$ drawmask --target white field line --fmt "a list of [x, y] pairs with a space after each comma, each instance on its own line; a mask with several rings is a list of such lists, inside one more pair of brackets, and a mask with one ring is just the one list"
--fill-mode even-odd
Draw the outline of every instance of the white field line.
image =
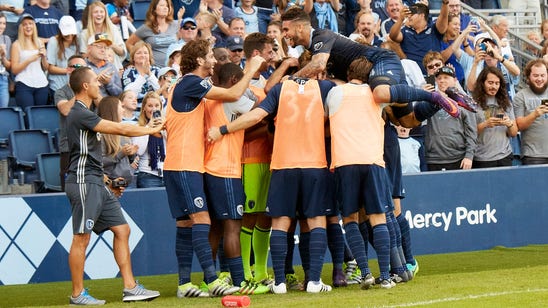
[[423, 305], [428, 305], [446, 302], [462, 301], [464, 300], [482, 298], [491, 297], [495, 297], [507, 295], [529, 293], [544, 292], [548, 292], [548, 288], [542, 288], [538, 289], [532, 289], [512, 291], [498, 292], [493, 292], [481, 294], [464, 296], [462, 297], [451, 297], [431, 300], [394, 305], [388, 306], [384, 307], [409, 307]]

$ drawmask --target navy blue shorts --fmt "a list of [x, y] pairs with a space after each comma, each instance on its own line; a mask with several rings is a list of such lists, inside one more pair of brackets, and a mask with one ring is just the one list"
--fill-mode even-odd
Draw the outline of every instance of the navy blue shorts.
[[380, 61], [375, 62], [369, 76], [369, 86], [373, 89], [377, 86], [384, 85], [407, 84], [405, 77], [405, 73], [402, 65], [399, 58], [396, 56], [392, 57], [388, 57], [384, 58]]
[[204, 189], [203, 178], [203, 174], [198, 172], [190, 171], [172, 171], [164, 170], [164, 179], [170, 210], [173, 218], [180, 219], [189, 215], [192, 214], [204, 211], [208, 211]]
[[349, 165], [336, 168], [335, 173], [337, 181], [337, 198], [341, 206], [342, 216], [347, 217], [354, 213], [358, 212], [361, 207], [364, 207], [366, 214], [380, 214], [392, 210], [392, 200], [390, 194], [388, 179], [384, 168], [377, 165]]
[[402, 176], [401, 157], [399, 143], [397, 134], [396, 129], [392, 125], [387, 122], [385, 125], [384, 152], [384, 159], [386, 166], [386, 170], [391, 187], [392, 198], [397, 199], [402, 199], [405, 197], [402, 182]]
[[337, 200], [336, 192], [337, 186], [336, 182], [337, 183], [335, 174], [331, 172], [327, 172], [327, 178], [326, 197], [325, 204], [329, 213], [327, 216], [338, 216], [340, 212], [340, 205]]
[[233, 219], [241, 219], [244, 211], [244, 205], [246, 200], [241, 178], [225, 178], [212, 175], [206, 173], [204, 176], [207, 200], [209, 205], [209, 209], [211, 217], [218, 220]]
[[328, 169], [324, 168], [319, 169], [315, 168], [297, 169], [291, 169], [273, 170], [268, 194], [267, 205], [267, 213], [272, 217], [289, 216], [287, 217], [295, 218], [297, 214], [300, 219], [331, 215], [325, 203], [326, 198]]

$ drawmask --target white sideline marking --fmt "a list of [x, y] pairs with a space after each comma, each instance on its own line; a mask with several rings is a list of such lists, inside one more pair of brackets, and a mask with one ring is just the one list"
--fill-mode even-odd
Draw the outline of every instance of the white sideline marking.
[[493, 297], [506, 295], [526, 293], [547, 292], [548, 290], [547, 288], [542, 288], [538, 289], [530, 289], [517, 291], [494, 292], [475, 295], [470, 295], [462, 297], [453, 297], [437, 299], [426, 301], [414, 302], [410, 303], [402, 304], [387, 306], [385, 307], [409, 307], [414, 306], [435, 304], [440, 303], [447, 302], [460, 301], [464, 300], [482, 298], [489, 297]]

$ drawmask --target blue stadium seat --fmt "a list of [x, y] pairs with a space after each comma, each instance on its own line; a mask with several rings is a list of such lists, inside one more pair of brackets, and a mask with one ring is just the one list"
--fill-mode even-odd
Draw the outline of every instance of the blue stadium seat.
[[15, 130], [10, 132], [9, 136], [10, 158], [12, 159], [13, 167], [20, 168], [35, 169], [36, 165], [36, 155], [43, 153], [51, 153], [54, 149], [50, 134], [47, 130], [32, 130]]
[[131, 7], [133, 15], [134, 23], [133, 23], [136, 28], [143, 23], [146, 18], [146, 13], [148, 9], [150, 4], [150, 0], [147, 0], [143, 1], [134, 1], [131, 3]]
[[52, 135], [59, 126], [59, 113], [58, 109], [54, 106], [50, 105], [44, 106], [30, 106], [25, 109], [26, 114], [28, 122], [28, 129], [43, 129], [48, 130]]
[[54, 153], [41, 153], [36, 156], [36, 164], [38, 171], [38, 181], [36, 181], [36, 192], [62, 192], [60, 177], [59, 175], [60, 171], [60, 153], [56, 152]]
[[20, 107], [7, 107], [3, 108], [0, 108], [0, 160], [6, 159], [9, 154], [9, 132], [13, 130], [24, 130], [25, 128], [24, 122], [23, 113]]

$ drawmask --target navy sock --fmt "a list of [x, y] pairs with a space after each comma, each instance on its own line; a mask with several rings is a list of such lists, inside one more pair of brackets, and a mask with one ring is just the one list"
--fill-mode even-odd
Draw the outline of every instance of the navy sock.
[[270, 240], [270, 246], [272, 263], [274, 272], [274, 276], [276, 285], [278, 285], [281, 283], [285, 283], [285, 263], [287, 251], [287, 232], [282, 231], [278, 230], [272, 230]]
[[337, 223], [327, 225], [327, 238], [329, 250], [331, 255], [334, 269], [342, 269], [342, 265], [344, 257], [344, 239], [341, 226]]
[[361, 234], [364, 241], [364, 242], [366, 257], [368, 257], [368, 244], [370, 241], [373, 245], [372, 238], [370, 238], [369, 231], [370, 226], [369, 225], [367, 222], [362, 222], [360, 223], [359, 224], [359, 230]]
[[344, 226], [345, 230], [345, 234], [350, 247], [363, 276], [367, 275], [370, 271], [368, 264], [368, 260], [365, 248], [366, 243], [363, 238], [361, 234], [357, 222], [350, 222]]
[[419, 101], [421, 102], [415, 102], [413, 105], [413, 109], [415, 116], [416, 119], [421, 122], [431, 117], [442, 108], [439, 105], [424, 101]]
[[390, 242], [390, 267], [392, 273], [400, 273], [404, 271], [397, 247], [396, 240], [396, 234], [394, 226], [394, 222], [391, 217], [390, 213], [386, 213], [386, 224], [388, 228], [389, 232]]
[[327, 246], [327, 240], [326, 229], [322, 228], [313, 228], [310, 233], [310, 243], [309, 247], [310, 255], [310, 268], [308, 277], [310, 281], [320, 281], [321, 275], [325, 253]]
[[410, 263], [410, 264], [414, 265], [415, 263], [414, 257], [412, 253], [411, 243], [410, 230], [409, 224], [407, 220], [402, 213], [400, 215], [396, 217], [396, 219], [400, 228], [401, 234], [402, 243], [402, 247], [405, 257], [406, 263]]
[[390, 260], [390, 238], [388, 229], [386, 224], [380, 224], [375, 226], [374, 226], [372, 231], [373, 235], [373, 241], [375, 250], [377, 254], [379, 267], [380, 271], [380, 278], [384, 280], [390, 278], [389, 272]]
[[227, 258], [225, 259], [228, 266], [229, 267], [231, 276], [234, 286], [240, 286], [242, 281], [244, 280], [244, 277], [243, 264], [241, 256], [236, 257], [232, 258]]
[[176, 227], [176, 233], [175, 252], [177, 257], [179, 278], [179, 285], [185, 284], [191, 281], [190, 278], [193, 255], [192, 240], [192, 228], [186, 228]]
[[299, 236], [299, 250], [301, 258], [301, 263], [306, 277], [307, 277], [309, 269], [310, 269], [310, 253], [309, 249], [310, 241], [310, 232], [302, 232]]
[[404, 253], [402, 247], [402, 241], [400, 228], [398, 222], [395, 217], [392, 211], [389, 213], [392, 221], [395, 232], [396, 244], [396, 246], [400, 260], [401, 263], [404, 269], [406, 269], [406, 265], [405, 267], [406, 262]]
[[204, 271], [204, 278], [205, 282], [209, 284], [217, 278], [213, 261], [212, 256], [212, 250], [209, 241], [208, 237], [210, 228], [210, 225], [206, 224], [194, 224], [192, 227], [192, 240], [193, 246], [203, 271]]
[[411, 87], [407, 85], [400, 84], [390, 86], [390, 102], [405, 103], [410, 103], [414, 101], [430, 101], [432, 96], [431, 93], [421, 89]]
[[292, 233], [287, 233], [287, 240], [286, 238], [287, 244], [287, 252], [285, 262], [285, 273], [288, 274], [294, 274], [295, 272], [293, 268], [293, 258], [294, 254], [295, 242], [294, 232], [290, 232]]

